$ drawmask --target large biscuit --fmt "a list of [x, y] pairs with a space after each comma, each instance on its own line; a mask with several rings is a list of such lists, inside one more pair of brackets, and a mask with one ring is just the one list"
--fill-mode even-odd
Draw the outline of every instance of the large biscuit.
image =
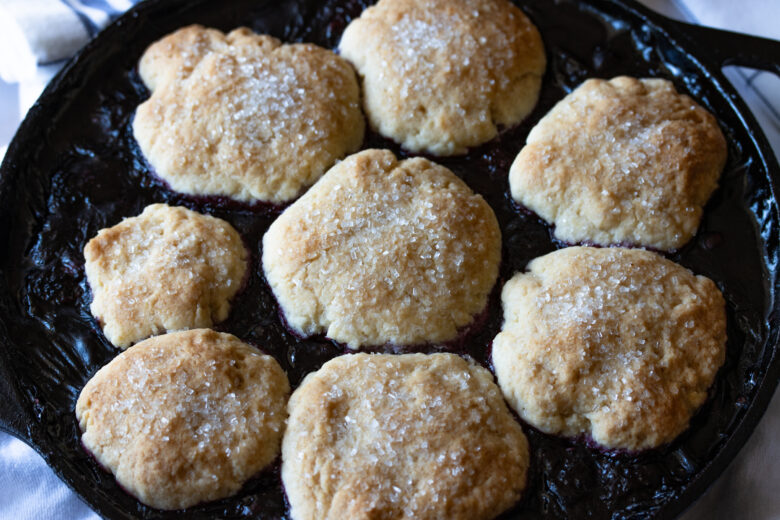
[[428, 519], [475, 520], [492, 518], [515, 504], [525, 486], [528, 463], [528, 445], [521, 428], [510, 413], [489, 371], [452, 354], [360, 355], [341, 356], [328, 362], [318, 371], [309, 375], [291, 397], [288, 408], [290, 416], [282, 447], [282, 477], [291, 508], [291, 517], [296, 520], [320, 519], [327, 520], [382, 518], [424, 520]]
[[408, 345], [451, 340], [484, 309], [497, 276], [501, 250], [500, 232], [495, 215], [487, 203], [448, 169], [420, 157], [399, 162], [390, 151], [368, 150], [351, 156], [333, 168], [272, 224], [263, 239], [263, 269], [289, 325], [301, 335], [323, 334], [352, 348], [387, 344]]
[[330, 51], [311, 44], [284, 45], [273, 37], [254, 34], [244, 27], [226, 34], [198, 26], [190, 26], [172, 33], [149, 47], [140, 61], [139, 70], [142, 78], [152, 92], [152, 97], [138, 107], [133, 125], [134, 134], [144, 154], [155, 170], [173, 189], [187, 194], [225, 196], [245, 202], [266, 201], [281, 203], [292, 199], [313, 183], [338, 159], [358, 149], [362, 142], [365, 124], [360, 108], [359, 86], [351, 65]]
[[505, 285], [502, 296], [505, 324], [493, 343], [493, 361], [498, 381], [508, 401], [523, 419], [544, 432], [571, 437], [586, 434], [601, 446], [635, 451], [655, 447], [671, 441], [687, 428], [691, 416], [706, 398], [707, 392], [725, 358], [726, 322], [724, 298], [713, 282], [649, 251], [618, 248], [603, 249], [572, 247], [532, 260], [526, 273], [516, 275]]
[[342, 55], [354, 64], [363, 81], [364, 108], [371, 124], [378, 132], [399, 142], [409, 150], [429, 152], [438, 155], [464, 153], [467, 148], [488, 141], [497, 135], [499, 126], [516, 125], [530, 113], [537, 101], [545, 65], [544, 49], [539, 33], [523, 12], [506, 0], [380, 0], [378, 4], [367, 9], [346, 28], [339, 46]]
[[155, 337], [138, 344], [118, 356], [94, 375], [81, 392], [76, 407], [84, 446], [115, 475], [118, 483], [144, 503], [160, 509], [177, 509], [228, 496], [238, 491], [245, 481], [270, 464], [278, 455], [286, 417], [286, 404], [290, 389], [286, 376], [275, 360], [231, 335], [200, 329]]
[[618, 77], [609, 81], [593, 79], [588, 80], [557, 104], [534, 128], [510, 169], [509, 181], [513, 198], [555, 225], [555, 236], [570, 243], [627, 244], [648, 246], [663, 250], [679, 248], [691, 239], [699, 225], [703, 207], [716, 187], [727, 156], [725, 139], [714, 117], [688, 97], [677, 93], [667, 80]]
[[248, 254], [239, 234], [230, 224], [220, 219], [194, 212], [181, 207], [154, 204], [145, 208], [141, 215], [126, 219], [113, 227], [101, 230], [85, 247], [85, 270], [93, 295], [90, 311], [101, 323], [106, 337], [116, 346], [126, 348], [133, 343], [162, 332], [210, 326], [227, 318], [231, 299], [241, 287], [248, 267]]

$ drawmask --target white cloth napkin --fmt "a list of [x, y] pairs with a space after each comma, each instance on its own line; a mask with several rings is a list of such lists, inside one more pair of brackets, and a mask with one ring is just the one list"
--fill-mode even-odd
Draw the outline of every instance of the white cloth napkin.
[[97, 32], [122, 13], [141, 0], [0, 0], [0, 77], [6, 84], [19, 84], [19, 120], [21, 120], [51, 78], [71, 56], [88, 42]]
[[0, 518], [10, 520], [96, 520], [100, 518], [64, 484], [56, 476], [37, 453], [21, 441], [7, 434], [0, 433]]
[[[13, 131], [47, 82], [60, 67], [61, 60], [70, 56], [112, 19], [140, 0], [0, 0], [0, 76], [6, 83], [0, 82], [0, 159]], [[700, 501], [684, 515], [684, 520], [747, 518], [755, 520], [780, 520], [780, 498], [776, 484], [780, 479], [780, 460], [776, 432], [780, 430], [780, 397], [776, 396], [760, 425], [736, 460]], [[0, 519], [28, 520], [57, 519], [90, 520], [99, 518], [62, 483], [34, 450], [12, 436], [0, 432]], [[640, 0], [645, 4], [665, 14], [697, 23], [780, 39], [780, 0]], [[738, 69], [727, 73], [749, 104], [772, 143], [776, 153], [780, 156], [780, 80], [770, 74]], [[18, 117], [11, 116], [17, 109]]]
[[34, 78], [38, 64], [47, 64], [68, 58], [84, 45], [94, 35], [114, 18], [129, 8], [140, 0], [1, 0], [0, 5], [0, 49], [7, 50], [0, 55], [0, 78], [9, 83], [25, 81]]

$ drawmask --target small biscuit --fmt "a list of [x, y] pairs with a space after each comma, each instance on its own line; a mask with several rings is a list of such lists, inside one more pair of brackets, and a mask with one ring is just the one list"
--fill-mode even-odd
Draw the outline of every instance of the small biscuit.
[[372, 126], [381, 134], [399, 142], [409, 150], [429, 152], [438, 155], [465, 153], [467, 148], [486, 142], [497, 135], [499, 126], [515, 126], [531, 112], [537, 101], [545, 65], [544, 47], [538, 31], [522, 11], [506, 0], [380, 0], [376, 5], [367, 9], [346, 28], [339, 46], [342, 55], [354, 64], [363, 81], [364, 109]]
[[290, 327], [302, 335], [323, 334], [352, 348], [387, 344], [408, 345], [451, 340], [485, 308], [488, 296], [497, 278], [501, 247], [500, 230], [495, 216], [488, 204], [448, 169], [420, 157], [399, 162], [390, 151], [368, 150], [351, 156], [333, 168], [272, 224], [263, 239], [263, 269]]
[[521, 428], [510, 413], [489, 371], [452, 354], [354, 355], [338, 357], [307, 377], [288, 402], [289, 420], [282, 447], [282, 476], [294, 520], [320, 519], [325, 520], [380, 518], [475, 520], [492, 518], [511, 507], [519, 498], [525, 486], [528, 463], [528, 445]]
[[586, 434], [603, 447], [637, 451], [669, 443], [688, 427], [689, 419], [707, 397], [707, 392], [725, 358], [726, 320], [724, 299], [713, 282], [649, 251], [618, 248], [571, 247], [537, 258], [528, 265], [528, 272], [515, 275], [503, 288], [504, 326], [493, 342], [493, 361], [497, 378], [507, 400], [525, 421], [545, 432], [570, 437]]
[[360, 108], [359, 86], [354, 72], [348, 62], [328, 50], [309, 44], [284, 45], [273, 37], [255, 34], [245, 27], [226, 34], [198, 26], [190, 26], [172, 33], [149, 47], [141, 59], [138, 71], [153, 95], [138, 107], [133, 125], [134, 134], [144, 154], [159, 176], [176, 191], [197, 195], [225, 196], [244, 202], [262, 201], [280, 203], [291, 200], [312, 184], [338, 159], [358, 149], [363, 139], [365, 123]]
[[101, 322], [105, 335], [114, 345], [123, 348], [153, 335], [169, 331], [211, 326], [227, 318], [231, 299], [241, 287], [248, 265], [248, 254], [239, 234], [229, 223], [217, 218], [197, 213], [181, 207], [171, 207], [164, 204], [154, 204], [145, 208], [140, 216], [128, 218], [113, 227], [101, 230], [84, 248], [86, 275], [93, 294], [90, 311]]
[[509, 178], [512, 197], [555, 226], [555, 236], [570, 243], [627, 244], [647, 246], [662, 250], [676, 249], [688, 242], [697, 230], [704, 206], [716, 187], [727, 156], [726, 141], [714, 117], [688, 97], [677, 93], [672, 83], [665, 80], [618, 77], [609, 81], [594, 79], [588, 80], [557, 104], [530, 132], [526, 144], [511, 166]]
[[162, 509], [178, 509], [235, 494], [246, 481], [277, 458], [286, 418], [286, 405], [290, 389], [286, 376], [275, 360], [231, 335], [200, 329], [169, 334], [149, 339], [125, 351], [97, 372], [83, 388], [76, 405], [76, 414], [83, 434], [82, 442], [98, 461], [114, 474], [119, 484], [145, 504]]

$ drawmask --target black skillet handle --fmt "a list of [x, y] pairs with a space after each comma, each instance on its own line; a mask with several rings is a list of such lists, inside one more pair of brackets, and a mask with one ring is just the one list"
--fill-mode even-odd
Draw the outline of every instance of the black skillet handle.
[[22, 404], [21, 396], [15, 387], [11, 376], [9, 367], [5, 365], [5, 361], [0, 356], [0, 430], [7, 432], [29, 443], [30, 442], [29, 417]]
[[705, 55], [712, 56], [720, 67], [730, 65], [736, 65], [765, 70], [780, 76], [780, 41], [723, 30], [680, 22], [674, 22], [680, 31], [701, 47]]

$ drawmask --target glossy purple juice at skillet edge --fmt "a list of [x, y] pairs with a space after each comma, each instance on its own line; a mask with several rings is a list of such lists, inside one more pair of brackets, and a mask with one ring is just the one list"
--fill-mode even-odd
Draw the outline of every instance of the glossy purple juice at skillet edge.
[[[307, 374], [346, 350], [324, 338], [298, 338], [286, 329], [259, 263], [264, 232], [283, 208], [261, 205], [250, 207], [218, 198], [193, 198], [174, 193], [152, 174], [132, 137], [131, 123], [135, 107], [149, 95], [133, 69], [144, 47], [156, 38], [193, 21], [225, 30], [241, 25], [291, 41], [310, 41], [333, 49], [346, 25], [370, 1], [334, 0], [304, 9], [305, 0], [277, 4], [238, 0], [228, 8], [216, 1], [201, 9], [183, 7], [174, 15], [150, 23], [146, 41], [129, 41], [121, 48], [105, 50], [123, 58], [108, 61], [62, 103], [69, 116], [52, 128], [19, 177], [35, 179], [18, 189], [18, 214], [26, 218], [11, 238], [7, 265], [2, 265], [13, 301], [6, 306], [19, 318], [9, 325], [9, 335], [25, 338], [26, 356], [16, 358], [8, 369], [23, 375], [23, 392], [32, 399], [38, 434], [56, 448], [57, 463], [72, 469], [71, 486], [88, 490], [103, 512], [117, 517], [168, 518], [177, 514], [148, 509], [122, 491], [113, 479], [82, 448], [73, 406], [86, 380], [117, 354], [89, 313], [90, 295], [84, 273], [83, 246], [98, 230], [140, 213], [146, 205], [157, 202], [181, 205], [228, 220], [241, 234], [253, 257], [245, 288], [233, 299], [231, 315], [215, 328], [229, 332], [274, 356], [286, 371], [294, 388]], [[720, 118], [730, 109], [675, 51], [650, 30], [631, 26], [576, 1], [543, 1], [518, 3], [539, 27], [549, 59], [538, 107], [521, 126], [504, 130], [496, 139], [458, 157], [432, 159], [450, 168], [489, 203], [497, 215], [503, 239], [501, 272], [484, 315], [453, 344], [370, 349], [390, 352], [455, 350], [489, 367], [491, 341], [502, 325], [500, 290], [504, 282], [534, 258], [565, 246], [551, 238], [550, 228], [533, 215], [516, 208], [508, 194], [508, 170], [532, 126], [564, 95], [590, 76], [607, 78], [622, 74], [666, 77], [718, 116], [729, 144], [729, 159], [718, 190], [706, 208], [699, 234], [686, 246], [668, 257], [715, 281], [727, 297], [729, 341], [726, 360], [708, 401], [692, 421], [692, 428], [669, 446], [641, 454], [606, 453], [579, 441], [556, 438], [526, 427], [531, 449], [531, 469], [524, 499], [501, 518], [601, 518], [651, 516], [679, 497], [689, 483], [705, 467], [739, 421], [755, 390], [759, 354], [768, 337], [769, 285], [763, 246], [777, 230], [763, 208], [770, 195], [754, 157], [744, 150], [749, 137], [734, 119]], [[288, 512], [277, 465], [253, 479], [234, 497], [187, 509], [188, 518], [287, 518]], [[363, 147], [391, 148], [400, 158], [411, 156], [397, 145], [369, 131]]]

